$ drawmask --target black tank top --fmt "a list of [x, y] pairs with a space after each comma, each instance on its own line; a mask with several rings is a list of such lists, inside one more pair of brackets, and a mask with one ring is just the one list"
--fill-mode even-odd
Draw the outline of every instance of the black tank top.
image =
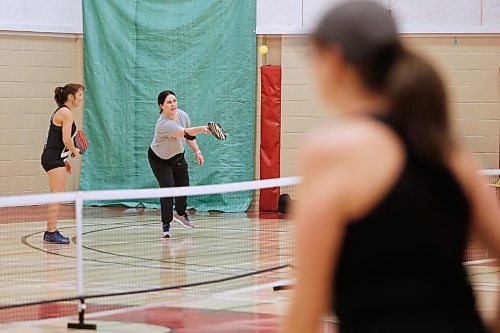
[[[461, 187], [447, 167], [428, 162], [416, 155], [406, 143], [406, 163], [394, 186], [368, 215], [348, 225], [341, 249], [332, 296], [333, 309], [340, 321], [340, 332], [358, 333], [403, 333], [417, 332], [434, 333], [482, 333], [487, 332], [475, 308], [475, 300], [462, 261], [467, 242], [471, 216], [470, 206]], [[382, 120], [386, 124], [398, 132], [392, 125]]]
[[[62, 108], [68, 106], [62, 105], [55, 110], [50, 119], [50, 123], [48, 135], [44, 147], [44, 154], [49, 155], [54, 158], [61, 158], [66, 161], [70, 153], [66, 146], [65, 148], [62, 136], [62, 126], [57, 126], [52, 122], [56, 112]], [[75, 133], [77, 128], [75, 123], [73, 122], [72, 126], [71, 135], [72, 137]]]

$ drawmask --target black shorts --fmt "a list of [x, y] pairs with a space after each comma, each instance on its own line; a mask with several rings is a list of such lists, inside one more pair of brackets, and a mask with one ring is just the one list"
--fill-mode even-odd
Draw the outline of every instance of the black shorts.
[[41, 164], [45, 171], [47, 172], [53, 169], [61, 167], [65, 167], [65, 163], [63, 159], [60, 157], [60, 153], [56, 152], [52, 152], [48, 150], [46, 150], [42, 153], [41, 160]]

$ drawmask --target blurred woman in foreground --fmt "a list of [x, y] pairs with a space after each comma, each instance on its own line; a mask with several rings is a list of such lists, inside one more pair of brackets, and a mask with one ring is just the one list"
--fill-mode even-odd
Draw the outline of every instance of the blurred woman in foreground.
[[[379, 5], [369, 2], [349, 1], [328, 12], [313, 35], [313, 71], [320, 94], [326, 104], [344, 115], [339, 125], [317, 134], [309, 142], [302, 159], [304, 181], [301, 198], [294, 209], [297, 222], [297, 286], [285, 325], [285, 332], [318, 332], [321, 316], [333, 311], [340, 320], [340, 332], [392, 333], [425, 332], [482, 333], [487, 331], [476, 309], [474, 296], [462, 263], [467, 241], [472, 230], [496, 256], [500, 256], [500, 210], [493, 194], [488, 192], [472, 156], [461, 147], [451, 130], [445, 88], [439, 76], [429, 63], [402, 46], [390, 13]], [[493, 332], [500, 332], [498, 319]]]

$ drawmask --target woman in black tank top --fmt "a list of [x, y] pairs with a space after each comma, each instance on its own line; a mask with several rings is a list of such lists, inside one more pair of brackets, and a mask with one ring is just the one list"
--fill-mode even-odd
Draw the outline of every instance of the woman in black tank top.
[[[41, 157], [41, 163], [49, 178], [49, 184], [51, 192], [65, 192], [66, 173], [72, 171], [67, 160], [70, 155], [79, 156], [79, 151], [74, 145], [72, 138], [77, 129], [73, 119], [72, 109], [80, 106], [83, 102], [83, 97], [84, 87], [79, 84], [69, 84], [63, 87], [56, 87], [54, 100], [58, 103], [58, 107], [51, 116], [48, 135]], [[64, 244], [69, 244], [69, 238], [62, 235], [57, 228], [57, 220], [59, 208], [59, 204], [51, 204], [49, 207], [47, 229], [43, 237], [44, 241], [53, 243]]]
[[[284, 332], [318, 332], [321, 316], [333, 311], [339, 318], [339, 333], [484, 333], [488, 331], [477, 311], [473, 292], [462, 263], [465, 248], [472, 227], [493, 255], [500, 256], [500, 207], [481, 179], [474, 159], [460, 147], [450, 129], [445, 88], [433, 67], [419, 56], [405, 49], [398, 38], [396, 28], [389, 12], [375, 3], [350, 1], [331, 10], [320, 23], [313, 36], [313, 71], [321, 96], [328, 105], [344, 115], [338, 125], [317, 134], [308, 144], [302, 157], [302, 171], [304, 182], [295, 209], [297, 223], [296, 240], [297, 285], [285, 324]], [[497, 319], [490, 332], [500, 332], [500, 323]]]

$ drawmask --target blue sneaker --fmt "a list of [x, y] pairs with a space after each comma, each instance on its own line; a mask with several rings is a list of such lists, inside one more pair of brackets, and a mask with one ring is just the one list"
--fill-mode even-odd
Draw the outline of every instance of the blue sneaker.
[[59, 230], [54, 231], [64, 238], [70, 240], [70, 238], [61, 234]]
[[47, 242], [59, 244], [69, 244], [70, 242], [69, 238], [65, 237], [57, 230], [53, 232], [51, 232], [45, 231], [44, 233], [43, 240]]
[[170, 229], [170, 225], [166, 224], [163, 224], [163, 230], [161, 238], [171, 238], [172, 236], [169, 229]]

